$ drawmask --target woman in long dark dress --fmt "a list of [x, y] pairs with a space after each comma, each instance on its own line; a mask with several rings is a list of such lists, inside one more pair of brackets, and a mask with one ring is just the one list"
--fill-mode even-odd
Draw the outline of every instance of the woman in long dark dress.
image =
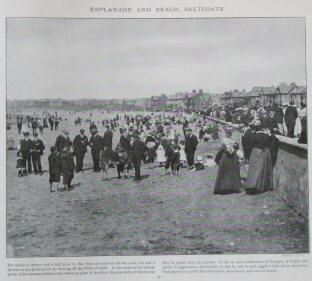
[[222, 147], [216, 156], [215, 161], [219, 166], [214, 190], [214, 194], [223, 194], [240, 193], [241, 183], [240, 172], [239, 159], [237, 155], [237, 152], [239, 148], [239, 145], [229, 138], [225, 138], [222, 142]]
[[256, 194], [268, 191], [269, 190], [273, 190], [273, 165], [272, 156], [270, 150], [272, 146], [273, 138], [269, 130], [263, 129], [261, 127], [261, 123], [257, 123], [256, 126], [257, 130], [250, 134], [248, 142], [251, 148], [251, 152], [249, 158], [249, 168], [246, 183], [246, 194]]

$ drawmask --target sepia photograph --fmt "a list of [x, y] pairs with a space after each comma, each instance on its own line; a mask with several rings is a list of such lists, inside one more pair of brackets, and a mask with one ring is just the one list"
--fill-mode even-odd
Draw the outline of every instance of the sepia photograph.
[[306, 18], [136, 18], [37, 18], [7, 17], [6, 23], [6, 258], [116, 256], [275, 254], [294, 254], [309, 253], [309, 210], [307, 110], [306, 39]]

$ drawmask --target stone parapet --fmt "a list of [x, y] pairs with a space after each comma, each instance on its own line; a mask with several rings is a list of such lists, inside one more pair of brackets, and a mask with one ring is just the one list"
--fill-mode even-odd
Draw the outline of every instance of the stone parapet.
[[[274, 180], [274, 188], [290, 207], [294, 208], [298, 213], [307, 219], [309, 214], [309, 201], [308, 168], [308, 144], [300, 144], [294, 139], [282, 136], [277, 136], [279, 140], [279, 149], [276, 163], [273, 174]], [[209, 121], [219, 121], [217, 122], [223, 125], [232, 125], [238, 131], [242, 131], [242, 125], [229, 123], [222, 120], [217, 120], [208, 116]]]

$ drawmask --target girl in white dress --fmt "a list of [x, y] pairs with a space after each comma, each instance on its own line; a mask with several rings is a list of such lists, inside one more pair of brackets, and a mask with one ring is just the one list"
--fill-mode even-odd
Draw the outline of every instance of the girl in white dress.
[[181, 140], [179, 144], [180, 148], [180, 160], [182, 164], [185, 164], [187, 161], [185, 151], [185, 141]]
[[157, 156], [156, 160], [159, 164], [159, 166], [162, 166], [166, 161], [165, 152], [164, 148], [160, 143], [156, 151], [156, 156]]

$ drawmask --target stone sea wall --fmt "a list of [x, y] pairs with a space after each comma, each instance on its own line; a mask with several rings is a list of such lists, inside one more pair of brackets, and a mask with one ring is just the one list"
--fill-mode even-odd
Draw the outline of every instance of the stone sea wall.
[[[290, 207], [294, 208], [298, 213], [300, 215], [307, 219], [309, 214], [309, 195], [308, 172], [308, 148], [307, 144], [298, 144], [296, 140], [281, 136], [277, 136], [279, 139], [279, 148], [277, 160], [273, 173], [274, 181], [274, 188]], [[237, 129], [237, 131], [241, 131], [240, 126], [223, 121], [218, 121], [221, 125], [231, 125]], [[212, 117], [208, 119], [215, 121]]]

